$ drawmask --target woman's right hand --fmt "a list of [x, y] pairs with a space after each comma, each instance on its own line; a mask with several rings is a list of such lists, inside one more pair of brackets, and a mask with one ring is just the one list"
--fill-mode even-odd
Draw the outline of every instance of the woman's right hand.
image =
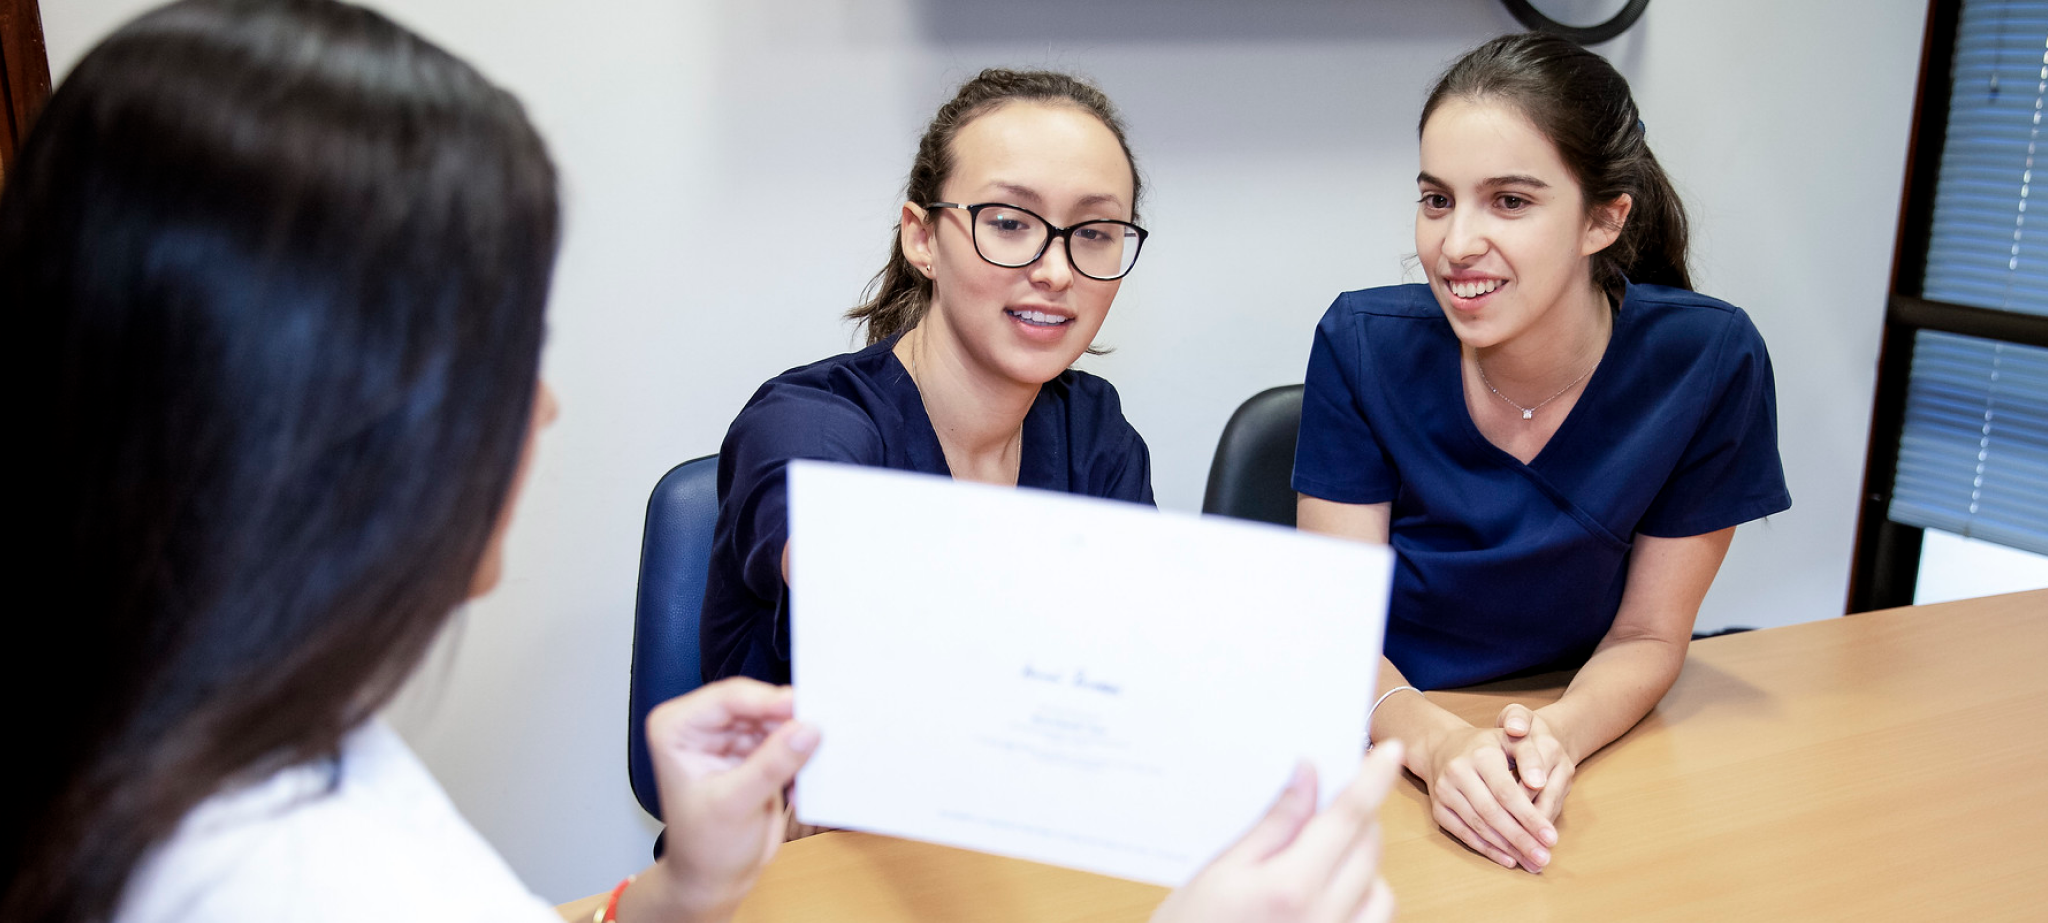
[[1392, 919], [1395, 900], [1378, 871], [1381, 846], [1377, 818], [1378, 807], [1401, 770], [1401, 746], [1393, 742], [1366, 756], [1353, 782], [1321, 813], [1316, 813], [1316, 781], [1313, 769], [1303, 765], [1264, 817], [1240, 840], [1158, 907], [1153, 923], [1203, 923], [1207, 921], [1269, 921], [1276, 923], [1353, 923], [1358, 920], [1379, 923]]
[[1509, 759], [1511, 740], [1504, 729], [1474, 727], [1461, 721], [1433, 733], [1425, 743], [1412, 752], [1409, 768], [1425, 781], [1432, 804], [1432, 816], [1441, 828], [1503, 867], [1539, 872], [1551, 859], [1550, 847], [1557, 845], [1557, 829], [1545, 812], [1535, 805], [1529, 789], [1519, 780]]

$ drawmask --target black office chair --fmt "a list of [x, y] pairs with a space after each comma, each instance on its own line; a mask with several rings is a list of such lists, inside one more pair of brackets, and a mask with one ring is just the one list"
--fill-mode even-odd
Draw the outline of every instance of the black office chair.
[[661, 477], [650, 498], [645, 525], [636, 604], [629, 700], [629, 774], [633, 793], [644, 810], [658, 819], [662, 815], [645, 737], [645, 720], [652, 707], [703, 685], [699, 648], [699, 624], [717, 507], [716, 483], [717, 455], [682, 462]]
[[1296, 523], [1296, 493], [1290, 486], [1303, 401], [1303, 385], [1287, 385], [1264, 390], [1243, 403], [1227, 422], [1212, 462], [1202, 512], [1293, 527]]

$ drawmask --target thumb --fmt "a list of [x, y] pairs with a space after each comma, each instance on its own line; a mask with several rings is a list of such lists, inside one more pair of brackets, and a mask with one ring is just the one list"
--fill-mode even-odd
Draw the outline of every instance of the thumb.
[[1498, 723], [1511, 737], [1522, 737], [1528, 733], [1533, 723], [1533, 711], [1525, 706], [1517, 703], [1506, 706], [1499, 715]]
[[1404, 746], [1400, 740], [1392, 740], [1375, 746], [1362, 760], [1358, 773], [1350, 783], [1334, 800], [1329, 813], [1349, 812], [1349, 823], [1364, 824], [1376, 818], [1379, 807], [1403, 769]]
[[1240, 840], [1225, 851], [1219, 859], [1233, 859], [1245, 862], [1258, 862], [1270, 857], [1291, 843], [1314, 814], [1316, 806], [1317, 780], [1314, 768], [1305, 761], [1297, 764], [1286, 786], [1268, 810]]
[[759, 804], [775, 797], [790, 785], [798, 771], [808, 762], [820, 741], [820, 732], [814, 727], [794, 720], [785, 723], [769, 736], [738, 766], [728, 772], [725, 790], [732, 802], [742, 804]]

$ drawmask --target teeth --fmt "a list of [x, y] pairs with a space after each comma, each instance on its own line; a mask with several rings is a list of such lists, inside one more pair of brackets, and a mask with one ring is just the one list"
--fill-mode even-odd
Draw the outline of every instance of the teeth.
[[1474, 298], [1495, 291], [1503, 284], [1502, 280], [1494, 279], [1481, 281], [1453, 281], [1446, 283], [1454, 295], [1463, 298]]
[[1048, 325], [1054, 325], [1066, 322], [1067, 318], [1036, 311], [1018, 311], [1012, 310], [1011, 314], [1032, 323]]

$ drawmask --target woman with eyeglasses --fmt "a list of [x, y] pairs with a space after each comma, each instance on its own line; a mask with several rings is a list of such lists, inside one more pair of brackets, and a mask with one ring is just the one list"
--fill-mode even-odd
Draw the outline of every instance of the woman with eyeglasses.
[[[553, 909], [530, 893], [462, 816], [405, 743], [376, 717], [462, 603], [497, 585], [510, 513], [537, 436], [557, 412], [537, 373], [560, 216], [554, 166], [518, 102], [467, 65], [374, 12], [328, 0], [183, 0], [132, 21], [85, 56], [45, 106], [0, 192], [0, 301], [13, 309], [23, 482], [16, 522], [38, 539], [18, 555], [17, 572], [62, 596], [13, 625], [0, 653], [0, 682], [20, 751], [0, 805], [0, 919], [35, 923], [425, 920], [695, 922], [727, 920], [783, 838], [782, 792], [820, 739], [791, 718], [791, 690], [738, 677], [655, 708], [647, 735], [669, 828], [665, 856], [600, 899]], [[1159, 908], [1156, 920], [1388, 920], [1393, 904], [1377, 874], [1376, 810], [1399, 766], [1378, 756], [1319, 814], [1313, 773], [1299, 773], [1247, 835]]]
[[[1312, 346], [1294, 479], [1302, 528], [1394, 545], [1398, 560], [1371, 736], [1406, 742], [1406, 766], [1427, 784], [1438, 824], [1506, 868], [1544, 869], [1559, 838], [1557, 822], [1578, 765], [1641, 720], [1679, 676], [1697, 613], [1738, 525], [1790, 507], [1777, 449], [1773, 377], [1764, 341], [1741, 309], [1690, 291], [1685, 209], [1653, 153], [1627, 83], [1603, 58], [1559, 37], [1528, 33], [1497, 38], [1464, 56], [1441, 77], [1422, 108], [1415, 243], [1426, 283], [1346, 293], [1325, 313]], [[1416, 692], [1572, 667], [1579, 670], [1561, 700], [1537, 709], [1509, 704], [1491, 725], [1474, 727]]]
[[763, 385], [734, 420], [721, 450], [717, 479], [720, 503], [702, 619], [703, 662], [707, 679], [738, 675], [785, 683], [791, 677], [787, 601], [792, 541], [787, 532], [785, 468], [794, 459], [830, 460], [1151, 504], [1148, 447], [1122, 415], [1117, 393], [1106, 381], [1070, 367], [1089, 348], [1147, 235], [1135, 222], [1141, 186], [1118, 115], [1101, 91], [1067, 74], [990, 69], [967, 82], [935, 115], [917, 148], [889, 262], [877, 276], [869, 300], [849, 313], [867, 327], [868, 348], [789, 371]]

